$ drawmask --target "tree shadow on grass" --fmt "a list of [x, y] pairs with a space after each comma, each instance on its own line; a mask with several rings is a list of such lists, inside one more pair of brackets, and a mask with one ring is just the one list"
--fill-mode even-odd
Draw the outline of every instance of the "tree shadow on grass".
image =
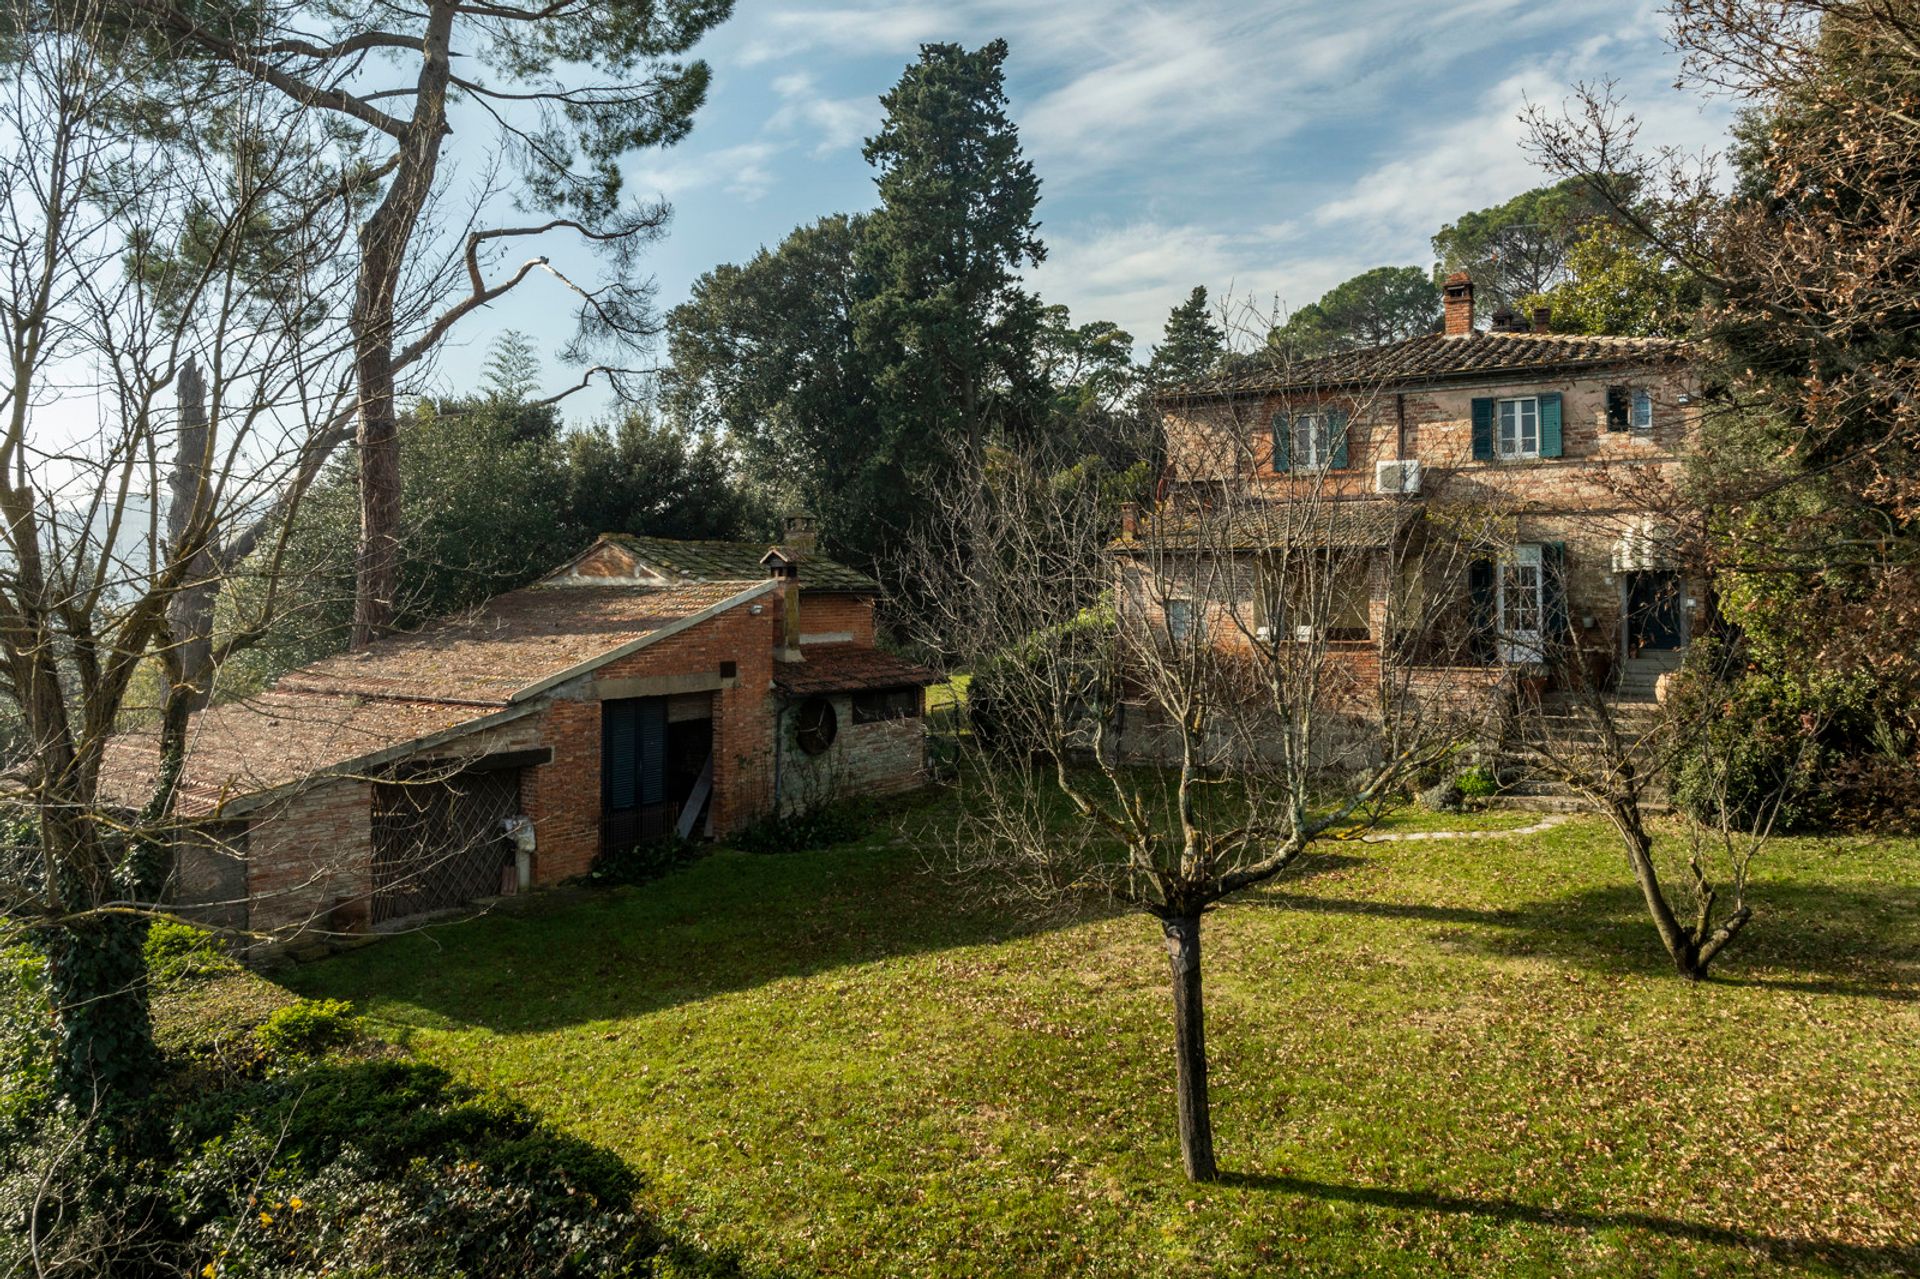
[[[1752, 894], [1756, 916], [1716, 964], [1712, 979], [1730, 984], [1900, 1001], [1920, 1000], [1920, 933], [1879, 894], [1823, 886], [1764, 885]], [[1673, 972], [1638, 890], [1632, 884], [1588, 888], [1562, 897], [1525, 903], [1511, 908], [1480, 908], [1319, 896], [1274, 890], [1244, 899], [1246, 905], [1442, 925], [1431, 936], [1442, 945], [1505, 957], [1544, 956], [1600, 971], [1622, 973]]]
[[897, 841], [774, 856], [723, 850], [644, 885], [556, 894], [516, 908], [382, 939], [379, 943], [284, 972], [282, 982], [304, 996], [350, 998], [365, 1007], [389, 1000], [412, 1007], [405, 1020], [422, 1027], [481, 1027], [502, 1034], [542, 1032], [582, 1023], [629, 1018], [769, 984], [901, 957], [1014, 940], [1116, 913], [1098, 908], [1045, 919], [1023, 918], [982, 900], [976, 886], [955, 885], [927, 872], [921, 856]]
[[1774, 1235], [1632, 1211], [1606, 1212], [1542, 1207], [1509, 1200], [1380, 1187], [1347, 1185], [1287, 1175], [1224, 1173], [1220, 1182], [1225, 1185], [1408, 1212], [1434, 1212], [1581, 1231], [1634, 1230], [1685, 1241], [1760, 1252], [1781, 1264], [1819, 1263], [1855, 1272], [1908, 1273], [1920, 1265], [1920, 1242], [1869, 1246], [1816, 1237]]

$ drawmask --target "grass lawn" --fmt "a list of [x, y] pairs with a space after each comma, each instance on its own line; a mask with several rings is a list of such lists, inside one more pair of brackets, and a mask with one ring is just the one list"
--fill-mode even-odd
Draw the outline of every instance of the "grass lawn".
[[1710, 986], [1688, 989], [1669, 973], [1607, 830], [1584, 820], [1532, 835], [1341, 845], [1280, 886], [1248, 895], [1210, 916], [1205, 940], [1216, 1132], [1224, 1183], [1197, 1187], [1180, 1178], [1172, 1140], [1170, 1026], [1164, 949], [1150, 920], [1120, 914], [1043, 927], [1011, 921], [923, 871], [910, 830], [924, 810], [856, 845], [781, 857], [722, 851], [658, 883], [564, 898], [383, 943], [291, 973], [299, 993], [355, 999], [384, 1033], [463, 1076], [507, 1090], [640, 1170], [651, 1205], [682, 1238], [741, 1256], [750, 1274], [1012, 1275], [1920, 1273], [1920, 843], [1783, 840], [1758, 872], [1759, 915]]

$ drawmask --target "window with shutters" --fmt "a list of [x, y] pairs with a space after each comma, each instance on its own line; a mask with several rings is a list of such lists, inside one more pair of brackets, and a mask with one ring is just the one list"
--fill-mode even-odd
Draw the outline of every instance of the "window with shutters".
[[1292, 420], [1290, 458], [1294, 469], [1310, 469], [1325, 468], [1333, 465], [1333, 422], [1330, 415], [1322, 413], [1298, 414]]
[[1539, 402], [1536, 397], [1501, 399], [1497, 402], [1498, 450], [1500, 458], [1530, 458], [1540, 456], [1540, 425]]

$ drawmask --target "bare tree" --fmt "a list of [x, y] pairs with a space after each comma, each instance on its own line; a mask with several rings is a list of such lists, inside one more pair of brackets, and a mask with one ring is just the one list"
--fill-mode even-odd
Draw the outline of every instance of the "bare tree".
[[[1420, 660], [1459, 611], [1467, 559], [1490, 530], [1467, 510], [1424, 521], [1412, 502], [1339, 493], [1322, 459], [1297, 458], [1293, 479], [1277, 492], [1252, 481], [1270, 440], [1261, 396], [1221, 399], [1208, 418], [1185, 414], [1182, 469], [1169, 477], [1169, 497], [1151, 512], [1114, 511], [1087, 476], [1040, 452], [994, 454], [983, 482], [943, 496], [944, 537], [923, 541], [919, 562], [933, 611], [926, 640], [973, 674], [971, 747], [960, 769], [964, 819], [955, 844], [958, 870], [989, 879], [1039, 909], [1092, 893], [1146, 913], [1160, 923], [1171, 960], [1180, 1152], [1187, 1175], [1203, 1181], [1217, 1175], [1208, 1104], [1200, 923], [1227, 898], [1286, 873], [1318, 844], [1363, 830], [1396, 803], [1406, 783], [1471, 734], [1480, 700], [1435, 677]], [[1322, 412], [1302, 438], [1308, 448], [1340, 447], [1340, 432], [1371, 418], [1372, 396], [1343, 392], [1341, 426]]]
[[[189, 711], [204, 690], [186, 678], [186, 664], [216, 663], [271, 620], [272, 594], [222, 647], [198, 656], [171, 640], [168, 621], [221, 571], [215, 550], [259, 527], [263, 512], [297, 503], [342, 404], [350, 348], [326, 307], [351, 205], [307, 200], [308, 154], [290, 129], [286, 147], [269, 146], [287, 104], [262, 94], [201, 105], [257, 142], [239, 156], [193, 152], [130, 127], [124, 108], [152, 80], [153, 32], [107, 9], [69, 9], [51, 30], [29, 6], [13, 14], [12, 81], [0, 102], [0, 125], [11, 138], [0, 195], [0, 259], [9, 275], [0, 331], [6, 357], [0, 460], [0, 692], [13, 713], [5, 774], [38, 823], [35, 856], [0, 874], [0, 905], [7, 930], [32, 929], [44, 936], [59, 1040], [59, 1082], [86, 1107], [139, 1095], [153, 1076], [141, 953], [146, 921], [158, 908]], [[150, 795], [134, 809], [101, 796], [105, 746], [130, 711], [132, 689], [157, 679], [160, 762]], [[161, 496], [161, 472], [171, 461], [172, 494]], [[276, 548], [260, 548], [270, 578]], [[183, 384], [191, 409], [173, 410]]]
[[[582, 364], [605, 345], [624, 355], [654, 331], [648, 282], [637, 276], [638, 253], [666, 224], [664, 204], [622, 202], [620, 160], [639, 147], [670, 145], [685, 135], [709, 81], [705, 63], [676, 61], [731, 10], [729, 0], [679, 0], [665, 5], [608, 5], [576, 0], [531, 6], [437, 0], [412, 10], [377, 0], [322, 6], [279, 0], [249, 8], [246, 22], [227, 21], [194, 4], [142, 0], [130, 5], [181, 65], [211, 68], [215, 86], [242, 94], [267, 89], [301, 111], [300, 128], [326, 158], [323, 182], [372, 200], [359, 236], [351, 309], [362, 516], [353, 639], [362, 644], [390, 623], [398, 580], [400, 509], [397, 432], [402, 374], [428, 359], [462, 319], [503, 298], [536, 273], [547, 274], [577, 298], [579, 327], [565, 354]], [[485, 133], [498, 161], [518, 182], [505, 192], [498, 167], [481, 176], [469, 215], [450, 217], [439, 207], [448, 183], [441, 159], [449, 135], [468, 124]], [[602, 279], [560, 270], [538, 246], [556, 234], [572, 234], [605, 262]], [[618, 381], [633, 370], [615, 364], [590, 368], [579, 384], [601, 371]], [[502, 258], [520, 244], [536, 250], [510, 268]], [[515, 211], [495, 222], [496, 205]]]

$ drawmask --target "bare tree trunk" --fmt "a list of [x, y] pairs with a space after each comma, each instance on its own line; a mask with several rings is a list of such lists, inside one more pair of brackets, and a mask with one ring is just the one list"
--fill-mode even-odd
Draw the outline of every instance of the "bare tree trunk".
[[1658, 933], [1680, 976], [1689, 981], [1700, 981], [1706, 976], [1705, 964], [1701, 962], [1695, 938], [1680, 921], [1666, 899], [1652, 855], [1652, 839], [1644, 827], [1637, 802], [1617, 799], [1610, 803], [1610, 816], [1626, 847], [1631, 868]]
[[1175, 1020], [1177, 1117], [1183, 1168], [1191, 1180], [1212, 1182], [1217, 1176], [1209, 1111], [1201, 961], [1201, 916], [1197, 914], [1162, 919], [1170, 959]]
[[[178, 375], [179, 428], [169, 486], [171, 491], [167, 517], [170, 555], [179, 555], [192, 529], [199, 524], [202, 505], [211, 501], [210, 429], [208, 423], [205, 380], [191, 354]], [[210, 695], [213, 658], [213, 620], [217, 592], [211, 548], [202, 547], [191, 557], [180, 589], [167, 604], [168, 624], [173, 656], [184, 681], [183, 695], [191, 711], [204, 707]]]
[[398, 590], [401, 503], [394, 356], [396, 299], [410, 241], [432, 190], [441, 145], [446, 132], [445, 101], [450, 75], [450, 37], [457, 6], [442, 0], [432, 6], [423, 41], [423, 61], [416, 88], [414, 113], [401, 144], [398, 168], [385, 200], [362, 229], [360, 271], [353, 316], [359, 408], [361, 526], [351, 643], [357, 647], [368, 643], [391, 624]]

